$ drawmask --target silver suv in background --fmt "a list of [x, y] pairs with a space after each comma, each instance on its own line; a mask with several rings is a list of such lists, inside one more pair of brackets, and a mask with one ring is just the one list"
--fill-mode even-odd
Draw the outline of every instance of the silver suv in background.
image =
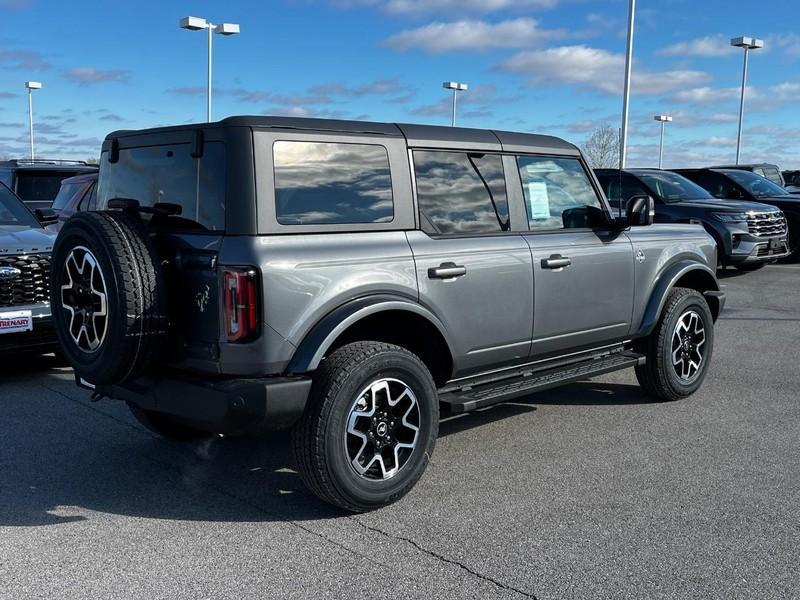
[[689, 397], [703, 383], [713, 351], [714, 323], [725, 302], [715, 277], [716, 245], [700, 225], [653, 224], [654, 200], [643, 195], [630, 199], [624, 218], [616, 218], [578, 148], [558, 138], [507, 132], [399, 124], [269, 117], [232, 117], [217, 123], [111, 133], [104, 142], [95, 203], [66, 221], [54, 249], [52, 300], [59, 339], [80, 383], [100, 397], [123, 399], [146, 428], [179, 440], [291, 426], [299, 471], [306, 485], [322, 499], [351, 511], [369, 510], [398, 500], [418, 482], [435, 447], [440, 410], [461, 413], [606, 372], [633, 367], [645, 392], [663, 401]]

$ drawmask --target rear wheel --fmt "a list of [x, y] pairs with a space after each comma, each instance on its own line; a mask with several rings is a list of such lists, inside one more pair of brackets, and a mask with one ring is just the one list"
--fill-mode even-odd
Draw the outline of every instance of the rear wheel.
[[652, 333], [641, 342], [640, 349], [646, 356], [646, 364], [636, 367], [636, 376], [642, 388], [650, 395], [660, 400], [673, 401], [690, 396], [700, 387], [706, 375], [713, 349], [713, 318], [704, 297], [696, 290], [684, 288], [674, 288], [668, 295], [658, 323]]
[[416, 355], [401, 347], [379, 342], [356, 342], [339, 348], [323, 361], [316, 373], [306, 411], [293, 432], [293, 445], [301, 476], [311, 491], [327, 502], [354, 512], [366, 511], [387, 505], [403, 497], [420, 479], [433, 452], [438, 430], [439, 409], [436, 388], [428, 369]]

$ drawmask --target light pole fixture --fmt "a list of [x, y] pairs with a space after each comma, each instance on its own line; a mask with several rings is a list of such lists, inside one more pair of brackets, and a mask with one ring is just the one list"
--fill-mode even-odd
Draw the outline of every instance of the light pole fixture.
[[740, 36], [729, 40], [732, 47], [744, 48], [744, 53], [740, 101], [735, 164], [739, 165], [740, 156], [744, 106], [746, 85], [748, 64], [749, 51], [759, 49], [764, 47], [764, 41], [753, 37]]
[[658, 168], [661, 169], [663, 162], [664, 135], [665, 129], [665, 124], [672, 121], [674, 117], [667, 115], [655, 115], [654, 120], [661, 123], [660, 130], [660, 138], [659, 151]]
[[452, 109], [451, 126], [455, 128], [456, 122], [456, 117], [457, 93], [460, 91], [466, 91], [468, 88], [468, 84], [451, 81], [445, 81], [443, 84], [443, 88], [452, 90]]
[[30, 159], [34, 161], [34, 140], [33, 119], [32, 96], [33, 90], [38, 90], [42, 88], [42, 83], [35, 81], [26, 81], [25, 86], [28, 91], [29, 109], [29, 124], [30, 146]]
[[240, 34], [240, 24], [232, 23], [227, 23], [215, 24], [203, 18], [188, 16], [179, 20], [179, 27], [192, 31], [202, 30], [204, 29], [208, 31], [208, 37], [207, 50], [208, 54], [207, 95], [207, 121], [211, 122], [212, 67], [212, 36], [214, 33], [226, 36]]
[[624, 85], [621, 134], [620, 137], [620, 156], [619, 161], [620, 169], [624, 169], [626, 164], [627, 143], [630, 95], [632, 65], [635, 13], [635, 0], [629, 0], [629, 8], [627, 34], [626, 55]]

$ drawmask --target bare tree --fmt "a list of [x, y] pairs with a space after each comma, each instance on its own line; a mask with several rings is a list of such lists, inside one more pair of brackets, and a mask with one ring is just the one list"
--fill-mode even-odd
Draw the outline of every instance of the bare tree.
[[619, 163], [620, 149], [620, 137], [619, 130], [614, 128], [607, 124], [604, 124], [593, 131], [583, 144], [581, 148], [589, 164], [593, 168], [611, 168], [618, 167]]

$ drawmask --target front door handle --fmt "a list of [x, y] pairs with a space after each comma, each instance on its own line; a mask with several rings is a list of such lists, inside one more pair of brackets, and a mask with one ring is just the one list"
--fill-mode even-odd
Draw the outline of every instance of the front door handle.
[[431, 279], [448, 279], [466, 275], [466, 266], [457, 265], [452, 262], [446, 262], [437, 267], [432, 267], [428, 269], [428, 277]]
[[542, 268], [549, 269], [557, 269], [570, 266], [571, 264], [571, 259], [568, 257], [564, 257], [559, 254], [552, 254], [549, 258], [545, 258], [541, 260], [541, 264]]

